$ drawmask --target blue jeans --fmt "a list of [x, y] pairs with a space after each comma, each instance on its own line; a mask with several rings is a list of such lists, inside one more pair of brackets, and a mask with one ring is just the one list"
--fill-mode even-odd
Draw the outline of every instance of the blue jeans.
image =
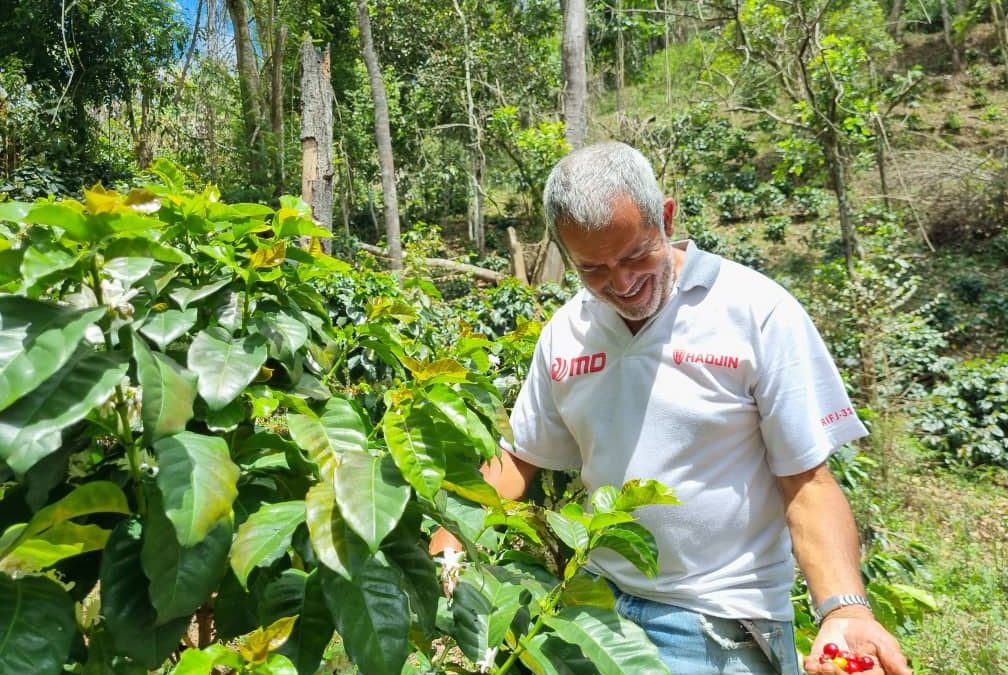
[[[642, 628], [657, 647], [663, 660], [674, 675], [776, 675], [776, 671], [753, 637], [749, 635], [738, 621], [708, 616], [670, 605], [627, 594], [614, 589], [617, 600], [616, 607], [619, 614]], [[766, 639], [779, 661], [784, 675], [795, 675], [799, 673], [792, 623], [757, 619], [752, 621]]]

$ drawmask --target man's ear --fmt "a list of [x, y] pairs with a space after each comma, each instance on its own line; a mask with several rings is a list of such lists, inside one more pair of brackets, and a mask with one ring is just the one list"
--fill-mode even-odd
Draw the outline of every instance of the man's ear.
[[671, 237], [674, 230], [674, 222], [677, 209], [677, 204], [673, 198], [669, 198], [664, 202], [663, 213], [665, 235]]

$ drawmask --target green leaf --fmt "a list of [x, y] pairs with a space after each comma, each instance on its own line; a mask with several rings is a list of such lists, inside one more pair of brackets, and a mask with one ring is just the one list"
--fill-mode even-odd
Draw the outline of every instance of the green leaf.
[[348, 525], [363, 538], [372, 552], [377, 551], [383, 539], [393, 530], [403, 513], [410, 497], [410, 487], [403, 484], [397, 471], [388, 457], [377, 457], [361, 452], [345, 452], [335, 475], [334, 487], [336, 502]]
[[237, 486], [240, 470], [230, 459], [227, 443], [222, 438], [201, 435], [190, 432], [183, 432], [158, 440], [154, 445], [159, 465], [157, 484], [163, 497], [166, 515], [173, 523], [178, 541], [183, 546], [191, 547], [202, 541], [221, 520], [230, 516], [232, 505], [237, 494]]
[[144, 340], [133, 334], [133, 351], [137, 366], [137, 375], [142, 389], [141, 412], [145, 442], [150, 443], [159, 439], [185, 430], [187, 424], [193, 416], [193, 406], [196, 396], [196, 376], [180, 366], [168, 356], [150, 351]]
[[113, 530], [103, 554], [99, 576], [100, 580], [101, 608], [106, 627], [118, 653], [129, 657], [151, 670], [159, 667], [176, 648], [190, 621], [190, 617], [181, 617], [158, 626], [156, 611], [150, 601], [150, 583], [144, 574], [141, 562], [141, 528], [139, 520], [132, 519], [123, 522]]
[[105, 315], [105, 307], [75, 310], [45, 302], [14, 296], [1, 296], [0, 301], [0, 410], [4, 409], [26, 394], [32, 391], [66, 364], [75, 352], [89, 326]]
[[212, 295], [232, 282], [232, 278], [225, 278], [197, 287], [191, 287], [183, 285], [179, 285], [171, 289], [168, 294], [170, 298], [176, 302], [181, 310], [186, 310], [190, 304]]
[[489, 647], [490, 616], [493, 606], [491, 599], [484, 595], [477, 586], [470, 581], [460, 580], [453, 593], [451, 606], [454, 623], [453, 635], [458, 645], [469, 659], [475, 661], [482, 659]]
[[450, 424], [466, 437], [475, 448], [481, 457], [486, 458], [495, 456], [497, 449], [497, 442], [489, 432], [477, 413], [468, 408], [462, 395], [447, 385], [439, 384], [433, 386], [424, 393], [425, 398], [433, 404]]
[[262, 317], [255, 320], [256, 330], [265, 337], [268, 343], [270, 356], [282, 363], [290, 370], [294, 367], [295, 353], [304, 346], [308, 336], [308, 328], [301, 322], [281, 311], [274, 309], [269, 311], [268, 318]]
[[409, 649], [408, 637], [410, 624], [408, 601], [401, 589], [401, 573], [395, 568], [386, 565], [373, 557], [351, 582], [321, 567], [324, 596], [348, 655], [361, 671], [370, 675], [399, 675], [406, 660]]
[[198, 333], [188, 350], [188, 368], [197, 374], [199, 393], [211, 410], [219, 410], [238, 397], [256, 377], [267, 359], [267, 348], [260, 336], [250, 336], [233, 340], [226, 331], [218, 327], [212, 327]]
[[[0, 291], [9, 285], [13, 287], [15, 282], [19, 282], [21, 278], [20, 268], [23, 261], [24, 250], [20, 249], [12, 250], [10, 249], [0, 250]], [[9, 241], [0, 238], [0, 249], [9, 246]], [[16, 284], [20, 287], [20, 283]]]
[[624, 484], [620, 490], [614, 506], [614, 510], [631, 511], [643, 506], [662, 504], [677, 504], [681, 503], [675, 495], [674, 491], [657, 481], [651, 480], [642, 481], [637, 478]]
[[45, 289], [41, 283], [50, 280], [55, 281], [74, 276], [69, 272], [84, 256], [84, 251], [71, 251], [58, 242], [48, 241], [39, 239], [30, 246], [24, 249], [20, 267], [21, 279], [21, 291], [33, 296], [37, 296]]
[[458, 461], [448, 460], [446, 472], [442, 486], [443, 488], [471, 501], [496, 509], [502, 508], [501, 499], [496, 489], [486, 481], [476, 466]]
[[288, 413], [287, 418], [289, 431], [293, 440], [319, 468], [322, 476], [329, 481], [334, 480], [336, 468], [340, 456], [346, 452], [366, 452], [368, 445], [366, 427], [359, 413], [347, 399], [333, 396], [328, 402], [320, 415]]
[[337, 508], [335, 500], [335, 492], [330, 483], [322, 482], [312, 487], [308, 492], [305, 499], [306, 511], [306, 520], [313, 548], [320, 562], [349, 580], [369, 556], [370, 552], [367, 544], [351, 529]]
[[62, 673], [76, 630], [74, 602], [58, 583], [45, 577], [26, 577], [14, 580], [0, 573], [0, 673], [45, 675]]
[[576, 552], [584, 552], [589, 544], [590, 538], [587, 528], [580, 522], [554, 511], [547, 511], [545, 515], [548, 523], [553, 531], [565, 544]]
[[445, 474], [445, 453], [434, 420], [422, 410], [412, 407], [406, 417], [394, 409], [388, 409], [383, 418], [382, 425], [390, 452], [403, 476], [418, 493], [431, 500], [440, 488]]
[[177, 665], [170, 671], [171, 675], [210, 675], [215, 666], [225, 666], [230, 671], [239, 671], [242, 667], [242, 660], [238, 654], [229, 650], [224, 644], [213, 644], [202, 650], [190, 648], [183, 651]]
[[150, 581], [150, 600], [156, 611], [158, 626], [176, 618], [191, 616], [216, 590], [227, 569], [227, 557], [231, 542], [233, 529], [230, 517], [219, 520], [202, 541], [188, 548], [178, 543], [173, 525], [164, 512], [161, 498], [156, 490], [150, 490], [143, 534], [141, 561], [145, 575]]
[[[510, 583], [510, 579], [503, 582], [490, 573], [470, 567], [463, 573], [455, 590], [453, 603], [456, 607], [460, 601], [458, 594], [461, 590], [465, 595], [471, 590], [482, 595], [488, 603], [489, 611], [486, 622], [486, 644], [482, 651], [470, 653], [460, 641], [460, 645], [469, 657], [478, 660], [483, 657], [486, 648], [498, 647], [503, 641], [507, 631], [522, 605], [521, 595], [526, 591], [521, 585]], [[456, 627], [469, 625], [469, 618], [464, 618], [460, 623], [460, 613], [454, 613]], [[473, 626], [482, 625], [484, 620], [480, 619]], [[473, 606], [484, 606], [478, 600]], [[477, 642], [482, 645], [483, 638]]]
[[535, 675], [597, 675], [598, 671], [593, 663], [583, 654], [579, 648], [564, 641], [551, 633], [540, 633], [530, 639], [523, 636], [520, 644], [525, 648], [520, 654], [520, 661]]
[[25, 540], [33, 538], [51, 528], [76, 517], [98, 513], [112, 513], [129, 514], [130, 510], [125, 496], [120, 487], [110, 481], [92, 481], [77, 487], [71, 492], [57, 501], [39, 510], [24, 528], [18, 530], [16, 536], [7, 541], [8, 536], [5, 532], [3, 539], [5, 546], [0, 546], [0, 556], [4, 555]]
[[255, 567], [267, 565], [284, 555], [290, 546], [292, 537], [297, 527], [304, 522], [306, 516], [305, 501], [288, 501], [272, 504], [265, 504], [240, 525], [231, 551], [230, 560], [232, 569], [243, 587], [247, 587], [247, 578]]
[[129, 258], [122, 257], [109, 260], [103, 265], [103, 271], [111, 277], [121, 282], [124, 288], [129, 288], [149, 274], [154, 265], [155, 261], [149, 258]]
[[81, 525], [71, 522], [64, 522], [55, 525], [36, 536], [25, 540], [0, 560], [0, 569], [19, 575], [44, 570], [65, 559], [85, 553], [102, 550], [107, 542], [109, 531], [96, 525]]
[[32, 210], [33, 204], [24, 202], [12, 201], [9, 201], [0, 203], [0, 221], [23, 222], [28, 213]]
[[84, 242], [95, 240], [105, 233], [99, 232], [92, 232], [87, 219], [80, 210], [68, 204], [53, 203], [36, 206], [22, 220], [27, 223], [53, 225], [62, 228], [70, 238], [78, 242]]
[[600, 675], [622, 675], [626, 673], [670, 673], [666, 665], [661, 661], [657, 648], [649, 641], [644, 631], [631, 622], [620, 617], [615, 611], [594, 607], [567, 607], [554, 616], [546, 616], [544, 620], [557, 636], [580, 649], [595, 665]]
[[566, 582], [561, 599], [563, 605], [586, 605], [609, 609], [615, 609], [615, 597], [609, 584], [605, 579], [581, 573], [574, 576]]
[[438, 603], [442, 595], [442, 588], [437, 573], [437, 569], [426, 547], [421, 545], [417, 539], [420, 522], [418, 518], [416, 524], [411, 523], [407, 528], [400, 525], [382, 547], [382, 551], [402, 572], [402, 587], [408, 597], [411, 609], [416, 617], [416, 624], [425, 636], [430, 636], [435, 629]]
[[193, 259], [185, 252], [149, 238], [141, 237], [122, 237], [114, 240], [106, 245], [104, 249], [105, 260], [112, 261], [119, 258], [155, 260], [166, 263], [180, 265], [193, 265]]
[[658, 549], [653, 535], [644, 527], [636, 523], [625, 523], [608, 528], [592, 540], [592, 548], [610, 548], [624, 557], [648, 577], [654, 577], [658, 571]]
[[61, 431], [82, 419], [93, 409], [107, 400], [122, 381], [128, 369], [125, 355], [118, 353], [97, 353], [87, 348], [83, 348], [61, 369], [16, 403], [0, 413], [0, 455], [15, 472], [24, 473], [40, 460], [58, 449], [62, 443]]
[[298, 672], [317, 673], [322, 663], [322, 659], [335, 631], [335, 624], [325, 601], [320, 574], [316, 570], [309, 574], [293, 569], [284, 571], [279, 579], [267, 587], [263, 594], [261, 622], [265, 625], [283, 616], [298, 616], [297, 621], [289, 637], [277, 653], [288, 657], [297, 666]]
[[161, 350], [165, 350], [169, 344], [179, 337], [183, 335], [196, 324], [198, 316], [197, 310], [194, 308], [183, 311], [175, 310], [168, 310], [161, 312], [151, 312], [139, 329], [140, 333], [153, 341]]

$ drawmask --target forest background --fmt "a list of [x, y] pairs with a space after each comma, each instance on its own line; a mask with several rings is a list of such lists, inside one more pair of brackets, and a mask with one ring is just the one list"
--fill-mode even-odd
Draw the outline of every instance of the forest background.
[[[33, 618], [2, 602], [0, 665], [38, 658], [38, 670], [208, 672], [214, 663], [263, 672], [314, 672], [314, 667], [399, 673], [398, 665], [364, 653], [409, 654], [409, 668], [502, 671], [573, 658], [550, 641], [581, 623], [563, 614], [521, 629], [545, 641], [517, 642], [521, 601], [507, 594], [505, 541], [524, 536], [558, 576], [585, 548], [562, 504], [578, 494], [567, 476], [549, 476], [541, 488], [542, 533], [523, 530], [516, 506], [494, 503], [432, 446], [486, 437], [498, 406], [512, 402], [539, 325], [578, 286], [546, 234], [538, 202], [546, 172], [567, 149], [595, 139], [619, 139], [642, 149], [681, 208], [677, 229], [702, 247], [770, 274], [802, 300], [828, 342], [872, 436], [831, 460], [857, 512], [864, 544], [864, 573], [878, 611], [900, 637], [918, 673], [1003, 673], [1008, 662], [1008, 205], [1008, 6], [1000, 0], [794, 0], [604, 2], [195, 0], [182, 7], [166, 0], [2, 0], [0, 24], [0, 291], [11, 294], [0, 312], [0, 338], [41, 340], [40, 315], [60, 326], [66, 354], [41, 368], [36, 382], [22, 382], [18, 349], [0, 349], [0, 526], [0, 594], [77, 607], [65, 642], [36, 654], [17, 640]], [[423, 581], [403, 592], [408, 626], [385, 624], [369, 592], [408, 573], [406, 521], [451, 523], [489, 554], [499, 584], [515, 606], [504, 621], [467, 590], [470, 614], [423, 618]], [[304, 66], [312, 58], [328, 70], [332, 137], [328, 213], [320, 213], [302, 179], [306, 152]], [[328, 451], [366, 450], [380, 475], [387, 450], [410, 497], [341, 495], [337, 468], [320, 454], [319, 437]], [[154, 563], [153, 542], [220, 563], [183, 601], [158, 595], [159, 584], [178, 590], [203, 573]], [[208, 385], [240, 337], [266, 341], [228, 396]], [[163, 470], [180, 452], [194, 468], [236, 473], [225, 496]], [[38, 392], [63, 371], [70, 373], [74, 415], [50, 420]], [[84, 323], [101, 329], [100, 352], [125, 355], [82, 377]], [[327, 611], [307, 605], [315, 582], [325, 590], [330, 641], [308, 646], [304, 626]], [[333, 232], [302, 256], [274, 241], [318, 238], [312, 216]], [[356, 597], [367, 627], [340, 623], [339, 594]], [[370, 497], [386, 510], [385, 529], [352, 516]], [[144, 573], [97, 601], [114, 576], [142, 558]], [[170, 385], [192, 392], [180, 423], [168, 413]], [[115, 310], [58, 319], [50, 302]], [[474, 527], [460, 504], [482, 503], [498, 515]], [[108, 264], [146, 257], [178, 277]], [[647, 544], [625, 529], [617, 535], [646, 567]], [[225, 439], [235, 464], [213, 461], [208, 438]], [[272, 308], [291, 321], [279, 331], [252, 318]], [[358, 536], [369, 545], [373, 563], [347, 562]], [[150, 622], [122, 603], [140, 587]], [[193, 526], [193, 499], [220, 518]], [[140, 654], [123, 645], [153, 636], [159, 648]], [[808, 609], [799, 584], [794, 596], [801, 629]], [[143, 536], [117, 525], [110, 512], [142, 525]], [[245, 645], [238, 658], [213, 651], [213, 645]], [[37, 573], [62, 587], [23, 585]], [[280, 611], [279, 588], [301, 611]], [[341, 514], [350, 523], [340, 543], [334, 533]], [[411, 627], [409, 646], [388, 636]], [[239, 352], [256, 355], [261, 345], [252, 339]], [[162, 411], [150, 409], [157, 380]]]

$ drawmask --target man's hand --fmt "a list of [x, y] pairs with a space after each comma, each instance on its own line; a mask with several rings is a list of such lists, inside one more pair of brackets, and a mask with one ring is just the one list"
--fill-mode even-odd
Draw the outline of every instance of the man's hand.
[[831, 613], [825, 618], [809, 655], [804, 662], [804, 668], [808, 675], [837, 675], [845, 672], [828, 659], [820, 664], [820, 657], [826, 644], [833, 643], [860, 656], [865, 655], [873, 658], [876, 665], [870, 670], [861, 672], [870, 675], [913, 675], [895, 638], [867, 612], [857, 611], [861, 608], [850, 608], [850, 612], [844, 612], [849, 608], [842, 608]]

